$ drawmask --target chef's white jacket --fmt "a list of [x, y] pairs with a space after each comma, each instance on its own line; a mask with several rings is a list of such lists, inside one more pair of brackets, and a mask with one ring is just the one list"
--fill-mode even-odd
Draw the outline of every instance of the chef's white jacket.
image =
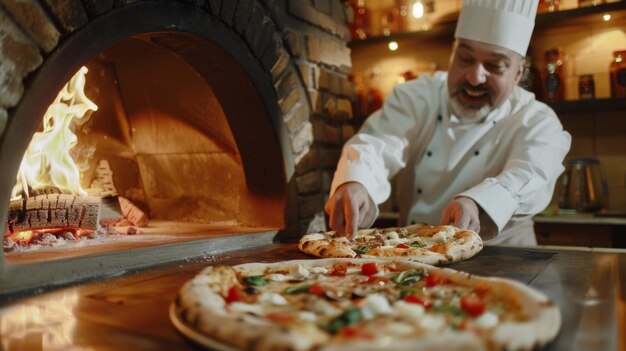
[[420, 79], [397, 85], [380, 110], [371, 115], [357, 134], [348, 141], [344, 147], [331, 187], [331, 196], [339, 185], [351, 181], [361, 182], [366, 188], [373, 202], [379, 205], [390, 196], [391, 187], [389, 179], [402, 170], [397, 186], [397, 198], [400, 211], [399, 225], [421, 222], [438, 224], [443, 209], [455, 196], [465, 196], [474, 200], [480, 207], [480, 234], [488, 244], [536, 244], [531, 217], [542, 211], [550, 202], [557, 178], [564, 170], [562, 162], [571, 145], [571, 137], [563, 128], [554, 111], [545, 104], [536, 100], [533, 94], [516, 86], [508, 99], [479, 123], [464, 123], [450, 112], [445, 72], [438, 72], [432, 76], [423, 75]]

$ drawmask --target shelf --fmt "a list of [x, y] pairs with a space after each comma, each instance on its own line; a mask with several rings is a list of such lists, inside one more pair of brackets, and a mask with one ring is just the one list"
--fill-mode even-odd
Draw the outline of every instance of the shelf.
[[[626, 9], [626, 0], [602, 4], [598, 5], [538, 14], [536, 18], [536, 30], [541, 30], [549, 28], [556, 25], [576, 25], [594, 23], [598, 23], [598, 17], [595, 15]], [[453, 16], [447, 16], [445, 21], [433, 24], [430, 30], [411, 32], [394, 33], [388, 36], [376, 36], [361, 40], [353, 40], [348, 43], [349, 48], [354, 48], [393, 41], [414, 40], [418, 39], [427, 40], [446, 38], [452, 38], [456, 25], [458, 14], [453, 14]], [[626, 16], [626, 12], [618, 17], [613, 16], [616, 19]]]
[[579, 100], [571, 101], [549, 102], [547, 104], [554, 109], [557, 114], [575, 112], [582, 113], [606, 111], [617, 110], [626, 110], [626, 98], [610, 98], [606, 99], [599, 99]]

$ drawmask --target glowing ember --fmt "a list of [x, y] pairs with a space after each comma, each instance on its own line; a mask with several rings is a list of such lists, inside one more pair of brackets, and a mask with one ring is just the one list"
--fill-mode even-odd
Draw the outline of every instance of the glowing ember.
[[29, 187], [35, 190], [51, 187], [55, 187], [62, 191], [77, 195], [86, 196], [86, 192], [79, 183], [80, 172], [69, 151], [77, 144], [77, 136], [69, 129], [74, 118], [80, 119], [84, 117], [88, 111], [96, 111], [98, 107], [84, 95], [85, 75], [89, 69], [83, 66], [61, 90], [46, 112], [43, 119], [43, 131], [35, 133], [21, 163], [17, 178], [17, 182], [12, 193], [12, 199], [19, 199], [24, 195], [28, 196]]

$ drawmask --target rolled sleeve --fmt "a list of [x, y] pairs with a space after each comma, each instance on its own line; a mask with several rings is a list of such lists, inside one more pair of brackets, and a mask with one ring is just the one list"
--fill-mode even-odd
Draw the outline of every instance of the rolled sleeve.
[[339, 162], [331, 187], [330, 195], [332, 196], [338, 187], [343, 184], [349, 182], [356, 182], [360, 183], [367, 189], [370, 196], [374, 203], [379, 204], [383, 202], [389, 197], [391, 190], [390, 184], [387, 180], [387, 173], [383, 170], [378, 170], [360, 158], [360, 153], [353, 148], [349, 146], [344, 149], [341, 161]]
[[487, 214], [491, 218], [498, 228], [498, 233], [502, 230], [516, 211], [518, 206], [518, 202], [510, 192], [493, 178], [488, 178], [478, 185], [465, 192], [458, 195], [470, 198], [476, 202]]

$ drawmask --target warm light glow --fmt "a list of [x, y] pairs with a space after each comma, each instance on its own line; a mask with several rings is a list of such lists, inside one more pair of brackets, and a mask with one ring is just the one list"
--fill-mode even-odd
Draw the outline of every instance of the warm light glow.
[[611, 20], [611, 14], [607, 13], [603, 15], [603, 20], [606, 22]]
[[397, 42], [393, 41], [391, 41], [390, 43], [389, 41], [388, 47], [390, 51], [395, 51], [397, 50], [399, 46]]
[[33, 236], [33, 232], [31, 231], [23, 231], [15, 234], [15, 239], [27, 243], [31, 241]]
[[423, 17], [425, 12], [423, 3], [420, 1], [416, 1], [412, 7], [412, 16], [417, 19], [419, 19]]
[[69, 151], [77, 144], [77, 137], [70, 129], [73, 119], [85, 117], [88, 111], [96, 111], [98, 107], [85, 96], [84, 89], [86, 80], [85, 75], [89, 70], [83, 66], [78, 71], [62, 89], [44, 115], [43, 120], [43, 131], [35, 133], [21, 163], [17, 178], [17, 183], [13, 190], [12, 199], [20, 198], [23, 194], [28, 196], [28, 187], [35, 189], [42, 189], [48, 187], [55, 187], [62, 191], [83, 196], [87, 194], [80, 184], [80, 172]]
[[45, 350], [67, 350], [76, 348], [76, 317], [74, 312], [78, 302], [78, 293], [74, 290], [57, 294], [40, 302], [26, 302], [7, 307], [0, 316], [0, 349], [5, 350], [16, 348], [23, 348]]

